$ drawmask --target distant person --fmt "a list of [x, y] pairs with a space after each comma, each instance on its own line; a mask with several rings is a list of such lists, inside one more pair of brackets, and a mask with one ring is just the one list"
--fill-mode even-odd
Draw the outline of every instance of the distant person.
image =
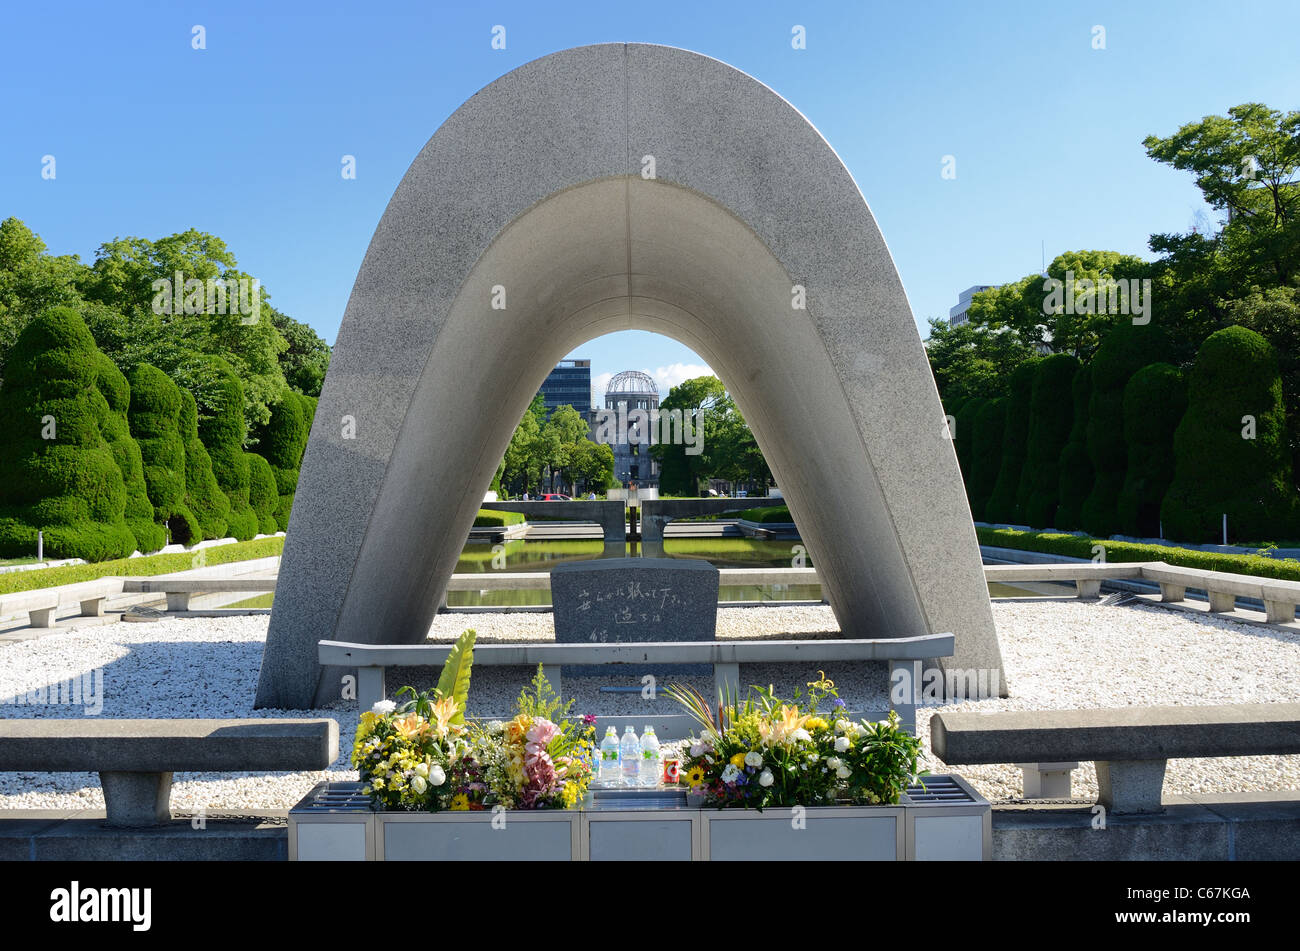
[[523, 493], [522, 498], [523, 501], [530, 501], [529, 493], [526, 489]]
[[588, 499], [591, 500], [596, 500], [597, 498], [596, 494], [593, 492], [589, 492]]

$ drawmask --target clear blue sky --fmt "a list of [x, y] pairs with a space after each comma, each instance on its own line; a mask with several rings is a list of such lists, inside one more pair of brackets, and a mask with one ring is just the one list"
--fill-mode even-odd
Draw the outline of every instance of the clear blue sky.
[[[1140, 140], [1248, 100], [1288, 110], [1300, 105], [1300, 44], [1295, 2], [746, 3], [284, 3], [231, 0], [217, 3], [7, 3], [0, 24], [4, 116], [0, 129], [0, 217], [15, 215], [41, 234], [51, 251], [92, 259], [98, 244], [117, 236], [157, 237], [194, 227], [223, 237], [245, 270], [261, 278], [276, 305], [332, 341], [372, 231], [410, 161], [443, 120], [476, 90], [524, 62], [563, 48], [606, 41], [656, 42], [691, 49], [727, 61], [772, 87], [806, 115], [839, 153], [866, 196], [893, 254], [922, 333], [928, 317], [945, 316], [960, 290], [975, 283], [1000, 283], [1039, 270], [1042, 241], [1049, 259], [1064, 249], [1095, 248], [1147, 255], [1149, 233], [1188, 230], [1205, 211], [1190, 177], [1147, 160]], [[653, 371], [666, 386], [701, 360], [671, 339], [642, 334], [609, 336], [580, 347], [598, 376], [631, 367]], [[498, 23], [507, 27], [507, 50], [492, 50], [490, 30]], [[341, 179], [342, 155], [357, 156], [357, 180]], [[807, 28], [807, 50], [791, 49], [792, 25]], [[206, 27], [206, 51], [190, 48], [194, 24]], [[41, 180], [41, 160], [55, 155], [57, 179]], [[940, 177], [943, 156], [956, 157], [956, 180]], [[1106, 49], [1091, 48], [1096, 25], [1106, 28]]]

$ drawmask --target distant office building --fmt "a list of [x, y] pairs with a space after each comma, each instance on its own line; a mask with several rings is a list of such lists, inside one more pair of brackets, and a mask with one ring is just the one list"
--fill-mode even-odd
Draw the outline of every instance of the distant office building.
[[[640, 487], [658, 487], [659, 467], [649, 450], [655, 432], [642, 433], [639, 415], [635, 422], [629, 420], [625, 431], [622, 422], [632, 410], [650, 411], [659, 409], [659, 396], [656, 384], [648, 374], [638, 371], [622, 371], [612, 378], [605, 392], [604, 408], [617, 413], [620, 421], [618, 439], [610, 444], [615, 456], [614, 477], [625, 485], [633, 481]], [[593, 439], [595, 431], [595, 413], [593, 413]]]
[[969, 319], [968, 311], [971, 300], [976, 293], [994, 288], [1000, 285], [975, 285], [960, 292], [958, 304], [950, 309], [950, 315], [948, 321], [950, 327], [954, 328], [967, 323]]
[[550, 372], [539, 391], [545, 402], [547, 419], [557, 407], [569, 404], [586, 419], [590, 416], [592, 410], [591, 369], [591, 360], [563, 360]]

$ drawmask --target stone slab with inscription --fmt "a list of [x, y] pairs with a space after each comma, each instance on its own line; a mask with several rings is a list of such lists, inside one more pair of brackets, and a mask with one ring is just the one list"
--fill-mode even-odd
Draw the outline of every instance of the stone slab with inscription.
[[[618, 558], [564, 563], [550, 570], [556, 641], [560, 643], [605, 643], [715, 640], [719, 583], [718, 569], [698, 559], [646, 558]], [[622, 675], [711, 675], [711, 664], [668, 664], [632, 670], [631, 666], [565, 665], [563, 676]]]

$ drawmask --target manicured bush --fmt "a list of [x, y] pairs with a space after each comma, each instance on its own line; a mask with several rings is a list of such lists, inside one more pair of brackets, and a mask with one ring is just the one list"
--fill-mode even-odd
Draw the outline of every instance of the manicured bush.
[[1039, 361], [1035, 359], [1021, 364], [1011, 373], [1006, 408], [1006, 421], [1002, 439], [1001, 463], [996, 482], [985, 508], [985, 521], [1019, 523], [1023, 517], [1017, 502], [1017, 495], [1025, 462], [1029, 430], [1033, 383]]
[[724, 518], [738, 518], [757, 523], [794, 523], [787, 505], [776, 505], [746, 509], [737, 514], [724, 514], [717, 517]]
[[246, 453], [249, 472], [249, 491], [250, 505], [256, 514], [259, 534], [275, 534], [279, 529], [275, 514], [279, 499], [275, 477], [270, 464], [266, 459], [255, 453]]
[[70, 565], [0, 574], [0, 595], [89, 581], [108, 576], [149, 576], [182, 571], [196, 567], [196, 559], [201, 557], [204, 565], [210, 566], [281, 555], [285, 539], [277, 537], [208, 547], [197, 553], [171, 553], [104, 561], [94, 564]]
[[126, 378], [112, 361], [101, 352], [97, 357], [97, 385], [107, 402], [109, 411], [105, 418], [102, 431], [117, 464], [122, 473], [126, 497], [124, 517], [135, 538], [137, 550], [144, 553], [157, 551], [167, 543], [165, 527], [155, 520], [154, 508], [148, 496], [140, 448], [130, 433], [128, 418], [130, 402], [130, 389]]
[[1091, 491], [1095, 475], [1087, 450], [1087, 431], [1088, 409], [1091, 397], [1091, 365], [1082, 365], [1076, 373], [1071, 384], [1071, 393], [1073, 413], [1070, 435], [1062, 451], [1059, 463], [1058, 500], [1051, 527], [1075, 530], [1080, 527], [1083, 503]]
[[487, 509], [480, 508], [474, 521], [474, 527], [501, 527], [523, 523], [526, 517], [521, 513]]
[[975, 426], [978, 414], [989, 401], [981, 397], [975, 397], [964, 402], [956, 415], [955, 431], [953, 435], [955, 452], [957, 456], [964, 483], [969, 487], [972, 477]]
[[[1167, 536], [1203, 543], [1221, 540], [1221, 519], [1226, 512], [1230, 539], [1258, 542], [1292, 534], [1295, 527], [1295, 491], [1288, 448], [1285, 412], [1276, 352], [1261, 335], [1236, 325], [1217, 332], [1204, 340], [1189, 378], [1187, 410], [1173, 435], [1175, 474], [1160, 510]], [[1248, 438], [1252, 421], [1254, 438]]]
[[1001, 464], [1002, 441], [1006, 420], [1007, 397], [987, 401], [976, 413], [971, 456], [971, 477], [967, 484], [968, 498], [973, 519], [984, 520], [988, 500], [996, 483]]
[[44, 531], [45, 555], [57, 558], [73, 557], [96, 561], [130, 555], [137, 543], [125, 519], [127, 496], [122, 474], [103, 431], [112, 413], [98, 385], [100, 352], [80, 315], [70, 307], [53, 307], [29, 321], [7, 356], [4, 382], [0, 389], [0, 557], [35, 555], [38, 531]]
[[173, 542], [189, 545], [202, 539], [201, 527], [185, 504], [186, 490], [186, 464], [181, 425], [182, 391], [165, 373], [147, 364], [140, 364], [129, 372], [130, 400], [128, 419], [131, 433], [140, 447], [146, 490], [154, 511], [154, 519], [167, 525]]
[[186, 390], [181, 390], [180, 426], [184, 446], [186, 470], [186, 488], [185, 507], [197, 522], [203, 540], [226, 538], [227, 520], [230, 510], [230, 501], [222, 491], [214, 474], [210, 457], [198, 434], [197, 425], [197, 407], [193, 395]]
[[1125, 482], [1117, 503], [1121, 530], [1124, 534], [1153, 538], [1159, 534], [1161, 502], [1174, 476], [1173, 435], [1186, 409], [1186, 387], [1178, 369], [1166, 363], [1155, 363], [1142, 368], [1131, 377], [1124, 391], [1124, 425], [1128, 463]]
[[212, 471], [221, 489], [231, 504], [226, 520], [226, 531], [230, 536], [240, 540], [252, 539], [258, 532], [258, 518], [249, 501], [250, 478], [248, 461], [243, 446], [247, 431], [244, 413], [243, 388], [233, 370], [224, 366], [219, 369], [219, 390], [213, 401], [213, 414], [199, 422], [199, 435], [211, 458]]
[[279, 530], [287, 530], [302, 459], [304, 455], [317, 400], [286, 388], [277, 402], [271, 405], [271, 417], [267, 425], [258, 430], [256, 451], [270, 463], [274, 475], [278, 496], [275, 517]]
[[1287, 580], [1300, 581], [1300, 562], [1295, 559], [1279, 559], [1253, 554], [1230, 554], [1150, 544], [1105, 540], [1066, 534], [1025, 532], [1011, 529], [995, 529], [976, 526], [976, 532], [981, 545], [1092, 559], [1094, 545], [1104, 548], [1107, 562], [1133, 562], [1162, 561], [1172, 565]]
[[1058, 500], [1061, 455], [1072, 429], [1073, 417], [1072, 384], [1080, 366], [1072, 355], [1055, 354], [1038, 362], [1035, 368], [1030, 408], [1030, 422], [1025, 462], [1017, 495], [1021, 519], [1027, 524], [1035, 526], [1053, 526]]
[[1103, 537], [1120, 532], [1118, 501], [1127, 473], [1127, 453], [1124, 432], [1123, 398], [1124, 389], [1132, 375], [1142, 367], [1159, 360], [1165, 351], [1163, 334], [1153, 325], [1135, 325], [1125, 320], [1109, 331], [1091, 363], [1092, 390], [1087, 423], [1087, 447], [1094, 474], [1093, 486], [1081, 509], [1081, 528], [1096, 536]]

